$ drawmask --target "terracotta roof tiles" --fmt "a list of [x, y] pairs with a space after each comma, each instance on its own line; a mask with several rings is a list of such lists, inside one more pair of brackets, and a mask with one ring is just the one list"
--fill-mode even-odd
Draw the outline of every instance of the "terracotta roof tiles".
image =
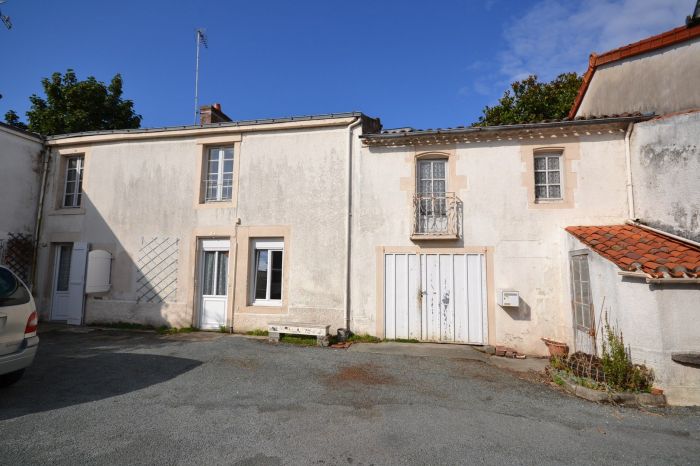
[[622, 225], [592, 226], [569, 226], [566, 230], [597, 253], [614, 263], [622, 270], [634, 272], [642, 272], [653, 278], [700, 278], [700, 247], [633, 225]]

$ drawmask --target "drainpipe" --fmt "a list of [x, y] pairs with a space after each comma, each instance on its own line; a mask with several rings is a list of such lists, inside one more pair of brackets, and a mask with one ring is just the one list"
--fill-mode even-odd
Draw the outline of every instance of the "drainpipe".
[[634, 123], [630, 122], [625, 135], [625, 148], [626, 168], [627, 182], [626, 180], [628, 203], [628, 215], [629, 219], [636, 220], [635, 211], [634, 198], [632, 177], [630, 141], [634, 125]]
[[350, 331], [350, 319], [351, 265], [351, 241], [352, 219], [352, 171], [353, 167], [352, 163], [353, 141], [353, 130], [362, 123], [362, 117], [357, 117], [359, 118], [348, 126], [347, 169], [347, 199], [345, 251], [345, 284], [344, 299], [345, 321], [345, 329]]
[[43, 208], [45, 196], [45, 191], [47, 180], [48, 168], [50, 156], [50, 149], [46, 146], [46, 142], [44, 141], [42, 152], [42, 171], [38, 207], [35, 221], [34, 238], [31, 267], [31, 291], [34, 292], [35, 288], [37, 262], [39, 242], [39, 238], [41, 229], [41, 225], [43, 217]]

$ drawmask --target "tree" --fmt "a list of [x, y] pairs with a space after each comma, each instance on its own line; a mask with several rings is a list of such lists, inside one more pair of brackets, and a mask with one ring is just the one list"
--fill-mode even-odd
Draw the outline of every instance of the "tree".
[[13, 110], [9, 110], [5, 115], [5, 119], [6, 123], [10, 125], [23, 130], [27, 130], [27, 125], [19, 120], [19, 115]]
[[536, 75], [530, 75], [525, 79], [511, 83], [511, 88], [505, 91], [498, 104], [492, 107], [487, 106], [483, 109], [483, 114], [473, 126], [484, 126], [529, 123], [547, 120], [565, 118], [570, 110], [583, 79], [576, 72], [561, 74], [549, 83], [539, 82]]
[[[128, 129], [139, 128], [142, 117], [134, 112], [132, 100], [122, 100], [122, 79], [120, 74], [115, 75], [108, 86], [91, 76], [80, 82], [72, 69], [68, 69], [64, 75], [58, 72], [52, 74], [51, 78], [42, 78], [42, 84], [46, 97], [45, 99], [34, 94], [30, 97], [31, 109], [26, 113], [28, 120], [27, 128], [31, 131], [46, 135], [50, 135], [97, 130]], [[5, 116], [6, 122], [16, 126], [22, 124], [14, 111], [9, 111]]]

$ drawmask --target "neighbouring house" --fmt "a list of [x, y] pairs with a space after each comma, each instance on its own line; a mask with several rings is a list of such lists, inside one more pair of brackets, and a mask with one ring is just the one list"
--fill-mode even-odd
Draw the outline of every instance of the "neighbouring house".
[[14, 271], [27, 283], [31, 283], [36, 220], [38, 209], [42, 170], [43, 138], [39, 135], [0, 123], [0, 185], [3, 199], [0, 203], [0, 264], [6, 265]]
[[626, 184], [627, 188], [628, 223], [603, 222], [571, 223], [569, 242], [570, 266], [573, 295], [571, 299], [575, 315], [574, 343], [577, 348], [588, 346], [590, 353], [600, 348], [600, 331], [597, 339], [591, 336], [591, 329], [600, 327], [601, 313], [606, 312], [611, 323], [618, 325], [635, 361], [646, 364], [655, 370], [658, 385], [665, 389], [669, 402], [677, 404], [700, 404], [700, 244], [700, 192], [697, 187], [700, 176], [700, 17], [690, 17], [687, 25], [599, 55], [591, 54], [590, 65], [570, 115], [574, 118], [585, 118], [593, 114], [636, 112], [653, 112], [655, 117], [628, 127]]

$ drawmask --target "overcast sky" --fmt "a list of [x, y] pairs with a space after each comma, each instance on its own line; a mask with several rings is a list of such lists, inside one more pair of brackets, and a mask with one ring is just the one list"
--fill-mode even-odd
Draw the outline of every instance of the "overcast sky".
[[585, 72], [590, 52], [599, 53], [684, 24], [696, 0], [555, 0], [533, 1], [500, 0], [470, 1], [331, 1], [184, 1], [160, 0], [82, 1], [8, 0], [0, 9], [13, 20], [13, 30], [0, 29], [0, 95], [0, 117], [10, 108], [24, 116], [31, 93], [42, 93], [40, 80], [54, 72], [74, 68], [82, 80], [90, 74], [107, 83], [116, 72], [123, 73], [126, 98], [132, 99], [145, 127], [192, 124], [194, 112], [195, 27], [207, 28], [210, 47], [201, 54], [200, 103], [221, 102], [224, 112], [236, 120], [350, 111], [361, 111], [381, 118], [386, 127], [409, 126], [431, 128], [472, 124], [486, 105], [494, 104], [512, 80], [534, 73], [547, 80], [567, 71]]

